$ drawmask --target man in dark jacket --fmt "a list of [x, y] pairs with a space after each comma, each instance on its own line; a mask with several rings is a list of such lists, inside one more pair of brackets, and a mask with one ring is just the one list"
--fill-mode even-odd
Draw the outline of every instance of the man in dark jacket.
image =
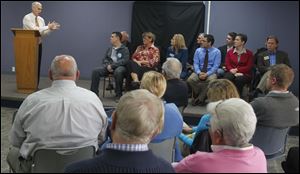
[[272, 66], [278, 64], [285, 64], [289, 66], [290, 66], [289, 57], [288, 59], [288, 54], [283, 51], [277, 50], [279, 41], [278, 42], [278, 38], [275, 36], [268, 36], [266, 40], [266, 42], [267, 50], [260, 53], [257, 58], [257, 66], [258, 70], [260, 73], [261, 79], [259, 83], [256, 88], [256, 93], [264, 93], [264, 94], [268, 92], [266, 89], [266, 81], [268, 74], [269, 76], [269, 71]]
[[226, 42], [226, 44], [218, 48], [220, 50], [221, 54], [221, 63], [217, 71], [217, 76], [219, 77], [223, 77], [224, 74], [226, 70], [225, 63], [225, 59], [227, 52], [228, 51], [233, 48], [234, 48], [234, 41], [237, 34], [238, 33], [233, 32], [229, 32], [227, 35]]
[[91, 91], [93, 91], [97, 96], [99, 92], [99, 82], [101, 77], [109, 76], [107, 75], [109, 74], [113, 74], [115, 79], [115, 84], [116, 88], [115, 89], [116, 97], [119, 98], [122, 96], [122, 91], [123, 79], [125, 78], [126, 74], [126, 65], [129, 59], [129, 53], [128, 48], [121, 44], [122, 34], [119, 32], [112, 32], [111, 37], [111, 39], [112, 47], [108, 48], [108, 49], [105, 54], [105, 58], [103, 59], [103, 63], [104, 67], [100, 67], [93, 70], [92, 74]]

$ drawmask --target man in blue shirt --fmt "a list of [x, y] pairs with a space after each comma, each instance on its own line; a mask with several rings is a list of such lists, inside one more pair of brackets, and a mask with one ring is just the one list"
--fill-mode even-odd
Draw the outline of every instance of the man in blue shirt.
[[205, 105], [205, 102], [207, 90], [207, 86], [210, 81], [215, 79], [217, 78], [216, 73], [217, 70], [220, 65], [221, 61], [221, 55], [220, 50], [212, 46], [214, 43], [214, 39], [213, 35], [207, 34], [205, 34], [202, 43], [202, 47], [198, 48], [195, 52], [194, 57], [194, 73], [189, 77], [187, 81], [188, 85], [192, 88], [193, 94], [193, 99], [192, 104], [195, 105]]

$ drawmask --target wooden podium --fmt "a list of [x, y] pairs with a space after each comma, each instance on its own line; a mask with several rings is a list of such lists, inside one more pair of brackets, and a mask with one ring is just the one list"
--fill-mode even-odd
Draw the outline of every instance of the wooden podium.
[[15, 64], [17, 88], [17, 92], [29, 94], [37, 90], [38, 84], [38, 54], [39, 40], [40, 34], [38, 30], [28, 30], [16, 28], [12, 28], [11, 31], [13, 32], [14, 36], [14, 46], [15, 60]]

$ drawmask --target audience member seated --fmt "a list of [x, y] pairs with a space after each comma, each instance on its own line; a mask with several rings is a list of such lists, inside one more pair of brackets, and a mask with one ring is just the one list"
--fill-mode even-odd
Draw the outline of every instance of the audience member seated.
[[247, 36], [244, 34], [239, 33], [236, 37], [234, 42], [234, 46], [235, 48], [228, 51], [226, 55], [225, 62], [225, 64], [227, 71], [224, 76], [224, 78], [231, 80], [236, 86], [240, 95], [241, 96], [243, 88], [245, 84], [249, 84], [251, 81], [253, 62], [253, 55], [251, 51], [245, 48], [245, 45], [247, 41]]
[[239, 98], [232, 98], [224, 101], [215, 102], [208, 105], [208, 111], [211, 115], [209, 132], [212, 140], [212, 148], [213, 152], [197, 152], [194, 154], [188, 156], [178, 163], [173, 163], [176, 173], [250, 173], [267, 173], [267, 162], [263, 151], [249, 143], [255, 131], [256, 125], [256, 116], [250, 104]]
[[228, 34], [227, 33], [226, 44], [218, 48], [220, 50], [221, 54], [221, 63], [217, 71], [217, 77], [220, 78], [224, 76], [226, 70], [225, 63], [225, 59], [226, 55], [229, 50], [234, 48], [234, 42], [236, 35], [236, 33], [234, 32], [230, 32]]
[[185, 81], [180, 80], [180, 75], [182, 68], [182, 66], [178, 59], [174, 58], [167, 58], [167, 61], [163, 64], [162, 69], [163, 74], [165, 77], [167, 81], [167, 86], [166, 91], [163, 97], [164, 100], [168, 103], [173, 103], [178, 107], [184, 106], [182, 107], [184, 107], [188, 105], [188, 87]]
[[260, 53], [257, 58], [257, 66], [261, 76], [260, 82], [258, 84], [256, 88], [256, 92], [253, 97], [258, 97], [256, 96], [260, 93], [265, 94], [269, 91], [266, 90], [266, 81], [268, 74], [269, 76], [270, 71], [269, 71], [272, 66], [276, 64], [285, 64], [289, 66], [290, 66], [290, 62], [288, 56], [288, 54], [282, 51], [278, 50], [277, 51], [279, 41], [277, 37], [275, 36], [268, 36], [266, 40], [267, 50]]
[[51, 64], [49, 72], [49, 76], [52, 81], [52, 86], [29, 95], [23, 102], [19, 108], [12, 126], [9, 139], [13, 147], [9, 152], [7, 159], [11, 167], [14, 172], [30, 172], [31, 166], [33, 162], [32, 159], [33, 155], [37, 149], [60, 148], [77, 148], [89, 146], [94, 146], [97, 151], [98, 143], [102, 143], [105, 137], [107, 122], [107, 117], [102, 104], [98, 97], [92, 92], [83, 88], [76, 86], [75, 82], [79, 77], [79, 71], [75, 60], [72, 56], [66, 55], [61, 55], [55, 57]]
[[171, 40], [171, 45], [167, 50], [167, 57], [172, 57], [176, 58], [181, 62], [182, 66], [182, 71], [180, 75], [181, 80], [182, 79], [186, 79], [188, 74], [187, 69], [188, 51], [187, 47], [186, 46], [184, 36], [181, 34], [175, 34]]
[[[164, 116], [164, 126], [162, 132], [156, 136], [155, 136], [151, 142], [156, 143], [164, 141], [164, 140], [176, 137], [182, 132], [183, 122], [182, 116], [177, 107], [174, 103], [168, 103], [164, 102], [164, 109], [165, 107]], [[145, 73], [142, 79], [141, 83], [141, 87], [142, 89], [146, 89], [160, 98], [164, 95], [166, 88], [166, 80], [163, 75], [157, 72], [153, 71], [150, 71]], [[176, 149], [175, 160], [179, 162], [182, 158], [180, 150], [177, 141], [176, 143]]]
[[[239, 98], [239, 95], [235, 86], [232, 82], [226, 79], [218, 79], [211, 81], [208, 86], [208, 89], [207, 94], [209, 102], [214, 102], [231, 98]], [[180, 134], [179, 138], [189, 147], [191, 147], [193, 143], [195, 136], [202, 131], [207, 131], [208, 129], [207, 125], [209, 122], [210, 118], [210, 114], [204, 114], [201, 118], [197, 126], [191, 127], [184, 127], [183, 130], [184, 133], [194, 133], [191, 135], [186, 135], [182, 133]], [[196, 143], [200, 143], [202, 142], [198, 142]]]
[[109, 143], [105, 149], [99, 155], [92, 159], [81, 161], [67, 166], [65, 172], [70, 173], [174, 173], [174, 171], [169, 163], [161, 158], [157, 157], [148, 149], [148, 145], [152, 138], [153, 137], [162, 131], [164, 120], [164, 108], [161, 100], [156, 96], [145, 90], [141, 89], [128, 92], [123, 96], [122, 96], [112, 117], [111, 133], [112, 137], [112, 143]]
[[130, 57], [131, 57], [134, 51], [134, 50], [133, 46], [129, 40], [129, 34], [125, 31], [123, 31], [121, 32], [122, 36], [121, 43], [128, 48]]
[[279, 64], [271, 67], [270, 72], [267, 79], [266, 89], [271, 91], [265, 96], [256, 98], [253, 102], [252, 100], [251, 104], [256, 114], [257, 120], [257, 125], [262, 126], [280, 128], [285, 128], [293, 126], [299, 124], [299, 100], [295, 95], [288, 91], [289, 86], [292, 84], [294, 77], [294, 73], [291, 68], [284, 64]]
[[129, 59], [129, 53], [128, 48], [123, 45], [122, 46], [121, 40], [122, 36], [120, 32], [112, 32], [111, 37], [111, 41], [112, 47], [108, 48], [106, 52], [104, 57], [103, 62], [104, 67], [99, 67], [93, 70], [92, 74], [91, 91], [93, 91], [98, 97], [99, 89], [99, 82], [101, 77], [109, 76], [107, 75], [109, 74], [113, 74], [115, 79], [115, 91], [117, 99], [121, 97], [122, 95], [123, 79], [126, 78], [126, 65]]
[[207, 90], [207, 86], [210, 81], [215, 79], [217, 78], [216, 73], [221, 61], [221, 54], [218, 48], [212, 47], [213, 43], [214, 45], [214, 39], [213, 35], [207, 34], [206, 34], [202, 43], [202, 47], [197, 49], [194, 55], [194, 73], [189, 77], [187, 81], [188, 85], [192, 88], [193, 94], [193, 99], [192, 104], [194, 105], [198, 105], [198, 104], [202, 105], [202, 106], [206, 104], [205, 102]]
[[143, 41], [143, 45], [138, 46], [136, 50], [132, 56], [132, 58], [128, 63], [127, 65], [130, 78], [128, 78], [128, 80], [132, 81], [131, 86], [132, 89], [138, 89], [140, 84], [140, 80], [143, 76], [144, 73], [152, 70], [156, 70], [160, 60], [160, 53], [158, 48], [154, 46], [155, 39], [155, 35], [153, 33], [149, 32], [144, 32], [142, 35]]

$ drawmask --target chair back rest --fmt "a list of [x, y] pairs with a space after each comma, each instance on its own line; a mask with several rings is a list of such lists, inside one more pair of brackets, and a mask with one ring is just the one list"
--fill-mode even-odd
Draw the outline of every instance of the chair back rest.
[[157, 143], [149, 143], [148, 146], [156, 156], [160, 157], [171, 163], [175, 161], [175, 145], [176, 137], [168, 139], [167, 139], [161, 142]]
[[88, 146], [82, 148], [62, 150], [56, 149], [39, 149], [34, 153], [33, 158], [33, 162], [31, 170], [32, 173], [63, 173], [66, 166], [71, 163], [87, 159], [92, 158], [95, 156], [95, 147], [93, 146]]
[[285, 150], [285, 147], [288, 134], [289, 128], [283, 128], [283, 129], [268, 127], [257, 126], [254, 134], [250, 142], [254, 145], [258, 147], [264, 152], [267, 159], [275, 158], [277, 156], [284, 154]]

